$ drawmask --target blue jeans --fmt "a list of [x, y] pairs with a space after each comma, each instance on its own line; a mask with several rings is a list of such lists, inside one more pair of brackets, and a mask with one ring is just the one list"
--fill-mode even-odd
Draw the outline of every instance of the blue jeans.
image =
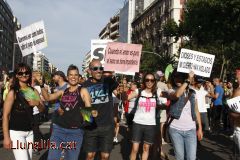
[[169, 130], [170, 137], [173, 144], [174, 152], [175, 152], [175, 156], [176, 160], [184, 160], [184, 156], [186, 155], [186, 160], [196, 160], [197, 139], [196, 134], [196, 129], [194, 129], [187, 131], [183, 131], [175, 129], [170, 127]]
[[82, 129], [69, 129], [63, 128], [55, 124], [53, 124], [53, 128], [51, 137], [50, 138], [50, 142], [56, 144], [56, 147], [59, 147], [57, 148], [49, 148], [48, 156], [48, 160], [53, 160], [60, 159], [62, 152], [62, 147], [65, 147], [64, 152], [64, 159], [74, 160], [78, 160], [79, 152], [80, 154], [80, 149], [82, 145], [83, 137], [83, 133], [84, 133]]

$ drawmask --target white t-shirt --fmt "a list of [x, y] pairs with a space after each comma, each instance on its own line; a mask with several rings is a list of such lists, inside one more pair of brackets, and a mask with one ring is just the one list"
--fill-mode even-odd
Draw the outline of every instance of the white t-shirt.
[[[141, 93], [141, 95], [138, 102], [138, 106], [134, 117], [133, 121], [138, 124], [149, 125], [156, 125], [156, 119], [155, 121], [156, 111], [156, 98], [152, 96], [152, 93], [147, 93], [144, 89]], [[148, 97], [150, 98], [145, 98]]]
[[194, 89], [196, 93], [196, 96], [198, 108], [200, 113], [203, 113], [207, 112], [206, 101], [206, 95], [208, 94], [207, 90], [206, 92], [202, 86], [199, 90]]
[[196, 129], [196, 126], [195, 121], [193, 121], [191, 113], [191, 104], [189, 100], [188, 101], [184, 107], [182, 111], [181, 115], [179, 119], [174, 119], [170, 125], [170, 127], [175, 129], [183, 131], [187, 131], [192, 129]]

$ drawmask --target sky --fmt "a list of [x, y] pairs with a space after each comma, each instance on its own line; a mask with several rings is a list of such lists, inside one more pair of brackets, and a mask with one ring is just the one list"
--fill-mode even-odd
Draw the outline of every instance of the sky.
[[82, 63], [86, 53], [91, 50], [91, 39], [98, 39], [98, 35], [103, 28], [108, 22], [110, 18], [116, 14], [123, 6], [125, 0], [7, 0], [13, 12], [14, 16], [16, 16], [22, 27], [23, 28], [35, 22], [42, 20], [44, 21], [46, 33], [47, 33], [48, 47], [42, 50], [42, 51], [53, 65], [66, 73], [67, 67], [71, 64], [77, 65], [79, 68], [79, 70], [82, 70]]

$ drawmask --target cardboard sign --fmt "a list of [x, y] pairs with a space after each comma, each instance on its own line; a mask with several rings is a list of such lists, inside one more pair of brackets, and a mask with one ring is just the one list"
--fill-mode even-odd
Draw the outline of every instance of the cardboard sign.
[[235, 112], [240, 113], [240, 96], [227, 100], [227, 103], [230, 109]]
[[112, 42], [112, 40], [91, 40], [91, 60], [95, 59], [99, 59], [104, 66], [104, 62], [105, 64], [104, 60], [105, 50], [108, 42]]
[[142, 45], [136, 44], [132, 44], [116, 42], [109, 42], [107, 46], [105, 56], [105, 70], [108, 71], [112, 71], [124, 73], [135, 72], [139, 72], [140, 60], [142, 48]]
[[201, 52], [191, 50], [182, 48], [184, 49], [181, 49], [180, 57], [179, 59], [177, 71], [179, 72], [188, 73], [191, 71], [192, 71], [197, 75], [205, 77], [210, 77], [212, 69], [213, 63], [214, 63], [215, 55], [208, 54]]
[[25, 56], [32, 53], [40, 50], [46, 47], [47, 47], [47, 39], [43, 21], [38, 21], [40, 22], [37, 22], [20, 30], [16, 31], [16, 35], [19, 47], [20, 47], [21, 51], [23, 56]]

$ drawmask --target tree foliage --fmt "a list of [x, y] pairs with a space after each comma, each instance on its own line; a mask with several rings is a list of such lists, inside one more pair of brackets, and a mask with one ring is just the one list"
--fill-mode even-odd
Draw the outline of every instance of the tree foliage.
[[175, 56], [166, 54], [158, 53], [154, 52], [153, 49], [152, 45], [148, 42], [145, 42], [143, 46], [143, 50], [142, 54], [141, 59], [140, 71], [143, 72], [154, 72], [159, 70], [164, 71], [168, 64], [174, 64], [175, 62]]
[[[165, 25], [164, 32], [167, 36], [175, 36], [175, 40], [186, 36], [188, 40], [183, 43], [182, 47], [191, 49], [201, 51], [215, 55], [215, 61], [213, 69], [213, 75], [221, 77], [222, 79], [226, 78], [226, 74], [232, 75], [235, 69], [240, 67], [240, 0], [188, 0], [186, 3], [184, 13], [184, 18], [182, 22], [178, 25], [172, 21], [168, 21]], [[170, 27], [171, 28], [165, 29], [165, 28]]]

